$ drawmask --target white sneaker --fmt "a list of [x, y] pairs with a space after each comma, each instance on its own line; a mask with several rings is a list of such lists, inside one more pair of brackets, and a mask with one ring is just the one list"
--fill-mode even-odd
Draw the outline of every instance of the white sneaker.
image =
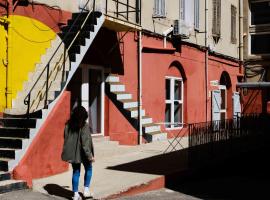
[[83, 192], [84, 197], [93, 197], [93, 193], [92, 193], [88, 190], [84, 190], [84, 194]]
[[75, 196], [71, 199], [76, 200], [82, 200], [81, 196]]

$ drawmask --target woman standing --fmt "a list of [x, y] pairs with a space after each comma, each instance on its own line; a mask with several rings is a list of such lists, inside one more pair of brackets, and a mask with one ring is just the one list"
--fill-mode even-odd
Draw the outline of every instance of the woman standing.
[[78, 189], [80, 173], [81, 163], [82, 163], [85, 169], [84, 184], [84, 197], [88, 197], [92, 196], [89, 191], [89, 187], [92, 175], [92, 162], [94, 162], [94, 151], [92, 139], [90, 132], [88, 123], [86, 122], [88, 115], [84, 107], [78, 106], [72, 112], [70, 120], [67, 122], [64, 133], [64, 143], [62, 155], [63, 160], [72, 164], [73, 171], [72, 182], [72, 187], [74, 194], [73, 200], [80, 200], [81, 198], [78, 192]]

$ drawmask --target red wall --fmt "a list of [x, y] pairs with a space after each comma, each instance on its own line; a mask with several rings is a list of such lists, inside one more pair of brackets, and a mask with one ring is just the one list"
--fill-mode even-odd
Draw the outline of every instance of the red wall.
[[[192, 123], [205, 121], [206, 112], [205, 109], [206, 94], [205, 89], [205, 52], [196, 48], [186, 45], [182, 45], [181, 52], [172, 53], [168, 51], [159, 52], [163, 45], [163, 40], [156, 37], [144, 35], [142, 45], [152, 48], [152, 51], [143, 52], [142, 59], [143, 66], [142, 75], [142, 94], [143, 106], [148, 116], [153, 118], [154, 122], [165, 122], [165, 76], [169, 74], [179, 76], [179, 71], [175, 70], [169, 70], [170, 66], [173, 67], [171, 63], [179, 63], [186, 78], [185, 82], [184, 119], [186, 123]], [[229, 118], [232, 114], [232, 100], [231, 96], [233, 91], [236, 91], [237, 76], [239, 76], [239, 63], [210, 55], [208, 62], [208, 77], [209, 81], [208, 86], [209, 91], [216, 89], [209, 84], [211, 80], [220, 80], [222, 72], [227, 72], [230, 77], [232, 86], [228, 94], [228, 107]], [[136, 98], [137, 92], [137, 47], [137, 43], [134, 39], [134, 34], [130, 33], [123, 40], [125, 48], [123, 52], [124, 56], [124, 72], [121, 76], [121, 81], [125, 84], [127, 92], [132, 93]], [[105, 112], [110, 112], [107, 122], [109, 127], [109, 135], [116, 133], [123, 133], [131, 131], [135, 131], [120, 112], [110, 103]], [[181, 134], [186, 134], [186, 130], [180, 130], [168, 131], [162, 126], [163, 131], [167, 132], [169, 136], [177, 135], [181, 131]], [[207, 120], [211, 120], [211, 93], [208, 93], [207, 104], [208, 102], [208, 116]], [[167, 47], [171, 48], [173, 46], [168, 42]]]
[[28, 149], [26, 153], [19, 163], [13, 171], [13, 176], [15, 179], [26, 180], [29, 186], [32, 186], [32, 179], [45, 177], [64, 172], [68, 170], [68, 164], [62, 161], [61, 158], [62, 149], [64, 137], [63, 135], [65, 123], [69, 119], [70, 113], [70, 92], [64, 92], [52, 111], [51, 112], [39, 131]]

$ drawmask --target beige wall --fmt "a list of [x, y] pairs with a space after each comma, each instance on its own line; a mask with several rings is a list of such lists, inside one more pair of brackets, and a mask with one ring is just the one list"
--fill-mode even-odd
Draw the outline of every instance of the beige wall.
[[[208, 45], [212, 51], [232, 57], [239, 58], [239, 1], [243, 0], [221, 0], [221, 37], [217, 44], [214, 41], [212, 35], [212, 0], [207, 0], [209, 5], [208, 20]], [[161, 34], [169, 28], [174, 25], [174, 20], [179, 19], [180, 8], [179, 4], [181, 0], [165, 0], [166, 4], [166, 18], [153, 18], [154, 10], [154, 0], [142, 0], [142, 25], [143, 29], [160, 34]], [[184, 40], [195, 44], [205, 46], [205, 0], [200, 0], [200, 20], [199, 31], [195, 31], [193, 27], [189, 27], [189, 38]], [[63, 9], [68, 10], [74, 12], [78, 12], [79, 2], [87, 2], [87, 0], [65, 0], [63, 3], [63, 0], [38, 0], [38, 2], [45, 3], [51, 5], [58, 5]], [[237, 9], [237, 13], [236, 28], [237, 32], [236, 34], [237, 40], [236, 44], [231, 44], [231, 5], [235, 5]], [[105, 13], [106, 0], [96, 0], [96, 8], [101, 11]], [[116, 7], [116, 3], [112, 1], [108, 1], [111, 3], [108, 6], [108, 14], [116, 17], [115, 13]], [[135, 13], [130, 13], [130, 21], [135, 22]], [[129, 0], [131, 4], [135, 7], [136, 0]], [[125, 10], [125, 7], [121, 6], [120, 5], [119, 10]], [[195, 10], [191, 9], [191, 15], [194, 15], [193, 11]], [[119, 16], [120, 19], [124, 19], [123, 17]], [[189, 2], [194, 0], [185, 0]], [[125, 0], [120, 1], [125, 2]], [[188, 12], [187, 15], [190, 16]]]
[[[221, 38], [216, 45], [212, 37], [212, 0], [208, 0], [209, 7], [208, 24], [208, 43], [212, 50], [216, 52], [230, 56], [235, 58], [239, 58], [239, 53], [238, 49], [239, 43], [239, 0], [221, 0], [222, 5], [221, 6]], [[179, 19], [179, 0], [166, 0], [166, 18], [153, 18], [154, 0], [142, 0], [142, 25], [144, 29], [161, 34], [166, 30], [172, 26], [174, 20]], [[199, 32], [193, 30], [195, 29], [191, 27], [189, 39], [183, 40], [199, 45], [205, 45], [205, 34], [203, 33], [205, 30], [205, 0], [200, 0], [200, 21]], [[236, 6], [237, 10], [237, 22], [236, 26], [237, 32], [236, 34], [237, 38], [237, 43], [232, 45], [231, 41], [231, 5]], [[191, 1], [187, 0], [185, 1]]]

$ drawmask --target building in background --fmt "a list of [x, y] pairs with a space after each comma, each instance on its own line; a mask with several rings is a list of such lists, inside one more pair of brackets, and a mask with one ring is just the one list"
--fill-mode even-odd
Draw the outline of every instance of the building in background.
[[243, 35], [244, 39], [244, 56], [245, 78], [245, 83], [241, 84], [244, 99], [243, 112], [254, 113], [267, 112], [267, 103], [270, 97], [269, 94], [269, 80], [270, 48], [270, 1], [266, 1], [246, 0], [244, 3], [244, 7], [243, 11], [244, 15], [244, 31]]

